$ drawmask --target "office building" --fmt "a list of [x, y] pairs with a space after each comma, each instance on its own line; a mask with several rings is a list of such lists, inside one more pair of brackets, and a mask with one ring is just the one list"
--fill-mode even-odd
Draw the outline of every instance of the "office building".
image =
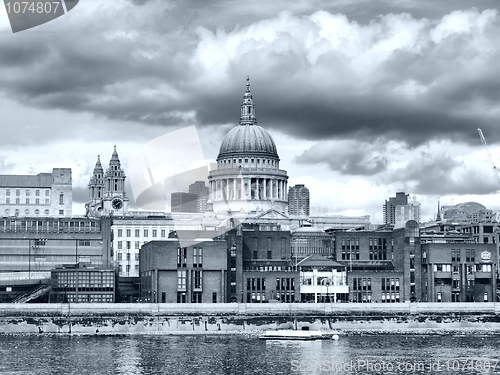
[[70, 168], [54, 168], [51, 173], [40, 173], [37, 175], [0, 175], [0, 212], [3, 217], [35, 217], [39, 218], [54, 217], [70, 217], [72, 214], [72, 176]]
[[290, 215], [305, 216], [310, 216], [310, 200], [309, 189], [303, 185], [296, 185], [289, 188], [288, 193], [288, 212]]

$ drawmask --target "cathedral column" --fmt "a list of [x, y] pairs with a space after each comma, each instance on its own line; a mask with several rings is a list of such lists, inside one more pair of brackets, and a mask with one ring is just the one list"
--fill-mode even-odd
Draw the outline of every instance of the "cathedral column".
[[255, 184], [255, 199], [260, 199], [259, 190], [259, 179], [257, 176], [255, 179], [256, 183]]
[[266, 200], [267, 198], [267, 180], [265, 177], [263, 180], [263, 199]]
[[226, 182], [225, 191], [226, 189], [226, 200], [229, 200], [229, 179], [226, 178], [225, 180]]
[[231, 199], [235, 200], [237, 199], [236, 195], [237, 191], [237, 185], [236, 187], [237, 183], [237, 179], [235, 178], [233, 178], [233, 198]]

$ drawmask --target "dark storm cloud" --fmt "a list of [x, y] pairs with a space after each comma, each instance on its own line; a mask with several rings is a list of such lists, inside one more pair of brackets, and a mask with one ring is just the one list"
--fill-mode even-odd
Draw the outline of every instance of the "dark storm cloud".
[[416, 194], [444, 195], [451, 194], [461, 195], [468, 194], [477, 194], [481, 195], [495, 193], [498, 189], [498, 185], [491, 174], [491, 178], [487, 178], [479, 173], [477, 166], [467, 167], [449, 156], [440, 154], [421, 153], [420, 157], [411, 161], [403, 168], [398, 169], [390, 173], [390, 180], [396, 183], [400, 182], [406, 185], [406, 188]]
[[[476, 127], [492, 133], [489, 142], [500, 142], [500, 132], [493, 133], [498, 121], [484, 114], [493, 109], [499, 97], [500, 84], [495, 43], [499, 30], [498, 19], [481, 21], [481, 11], [491, 3], [486, 1], [474, 3], [478, 10], [470, 11], [471, 24], [482, 22], [489, 25], [483, 36], [482, 31], [458, 32], [450, 37], [430, 36], [440, 17], [467, 4], [463, 1], [450, 5], [444, 2], [382, 1], [357, 3], [345, 1], [332, 5], [328, 2], [300, 2], [292, 5], [292, 13], [276, 17], [276, 13], [286, 8], [284, 1], [266, 5], [255, 3], [243, 5], [236, 1], [194, 2], [188, 3], [133, 0], [133, 9], [119, 8], [121, 18], [112, 18], [112, 12], [97, 15], [91, 23], [81, 19], [74, 22], [72, 33], [52, 35], [30, 33], [16, 39], [0, 38], [0, 89], [11, 98], [36, 107], [88, 112], [116, 120], [127, 120], [163, 126], [190, 124], [195, 118], [199, 126], [237, 123], [246, 74], [251, 74], [259, 124], [268, 129], [277, 129], [295, 137], [313, 140], [328, 138], [368, 141], [376, 137], [401, 140], [411, 146], [417, 146], [439, 136], [476, 144]], [[328, 24], [340, 23], [339, 34], [345, 29], [353, 40], [341, 49], [329, 44], [335, 33], [328, 30]], [[384, 167], [383, 159], [365, 171], [355, 159], [344, 161], [346, 173], [372, 174]], [[414, 95], [401, 94], [398, 88], [409, 80], [424, 90]], [[478, 35], [486, 40], [485, 53], [471, 47]], [[419, 19], [434, 10], [433, 22]], [[318, 40], [310, 46], [306, 38], [309, 32]], [[365, 65], [370, 74], [355, 69], [356, 64]], [[221, 79], [212, 78], [218, 68], [224, 70]], [[207, 48], [215, 63], [199, 52]], [[399, 32], [408, 38], [410, 42], [399, 43]], [[411, 13], [379, 17], [392, 11]], [[323, 8], [329, 13], [310, 15]], [[348, 15], [333, 17], [334, 12]]]
[[328, 165], [331, 170], [340, 172], [344, 175], [354, 175], [371, 176], [379, 173], [385, 170], [388, 164], [388, 160], [384, 157], [375, 153], [371, 150], [367, 149], [369, 145], [364, 146], [360, 143], [344, 145], [326, 145], [318, 144], [305, 151], [300, 155], [295, 158], [295, 162], [302, 164], [315, 164], [324, 163]]
[[[413, 148], [437, 137], [477, 145], [477, 127], [493, 131], [497, 125], [496, 118], [487, 114], [497, 111], [500, 88], [498, 65], [497, 37], [500, 26], [496, 12], [472, 10], [452, 13], [439, 21], [417, 20], [407, 15], [390, 15], [363, 28], [337, 16], [321, 14], [316, 17], [346, 24], [349, 34], [367, 35], [365, 39], [346, 44], [346, 48], [326, 52], [314, 61], [310, 61], [314, 47], [305, 50], [300, 38], [287, 28], [270, 29], [269, 33], [277, 32], [271, 42], [261, 42], [259, 37], [250, 38], [244, 32], [216, 35], [201, 42], [219, 49], [226, 44], [234, 44], [239, 39], [241, 47], [250, 42], [257, 44], [258, 55], [244, 47], [242, 55], [234, 54], [233, 63], [227, 68], [235, 71], [231, 76], [243, 76], [245, 71], [250, 73], [259, 124], [269, 129], [278, 129], [295, 137], [313, 140], [328, 138], [368, 141], [381, 136], [387, 139], [402, 140]], [[227, 96], [216, 93], [197, 110], [197, 118], [201, 124], [235, 122], [234, 112], [226, 110], [229, 100], [224, 96], [241, 99], [241, 89], [233, 87]], [[303, 20], [285, 16], [277, 24], [299, 22], [297, 34], [301, 32], [314, 32], [315, 28]], [[372, 73], [355, 71], [360, 59]], [[355, 43], [372, 43], [373, 48], [365, 49]], [[496, 132], [491, 141], [500, 142], [500, 133]], [[269, 25], [260, 26], [262, 30], [253, 30], [263, 33]], [[264, 66], [253, 75], [256, 65]], [[234, 99], [230, 108], [237, 108]], [[403, 36], [398, 40], [399, 30]]]
[[[296, 137], [310, 140], [327, 139], [348, 139], [368, 142], [381, 136], [387, 139], [402, 140], [411, 146], [418, 146], [436, 137], [451, 139], [477, 145], [477, 127], [491, 129], [497, 126], [495, 119], [484, 118], [466, 114], [459, 116], [447, 110], [468, 103], [467, 99], [453, 101], [449, 98], [436, 98], [434, 103], [430, 100], [410, 102], [404, 101], [397, 97], [374, 92], [361, 95], [345, 93], [345, 95], [335, 94], [326, 96], [322, 93], [303, 96], [281, 87], [279, 83], [269, 88], [260, 81], [260, 88], [253, 88], [258, 124], [267, 129], [276, 129]], [[205, 105], [197, 111], [197, 118], [200, 123], [237, 123], [243, 90], [241, 83], [232, 95], [226, 97], [214, 96], [207, 100], [200, 100]], [[494, 90], [500, 90], [500, 85], [490, 81], [484, 86], [490, 86], [495, 96]], [[491, 140], [500, 141], [500, 133]], [[441, 102], [448, 102], [446, 107], [440, 106]], [[258, 85], [253, 81], [253, 87]], [[456, 89], [461, 92], [461, 86]], [[494, 101], [492, 97], [486, 100]]]

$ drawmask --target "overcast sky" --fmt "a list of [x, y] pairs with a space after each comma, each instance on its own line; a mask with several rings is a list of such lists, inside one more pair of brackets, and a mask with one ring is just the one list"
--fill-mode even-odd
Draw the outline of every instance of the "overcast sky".
[[148, 141], [187, 126], [196, 125], [205, 159], [214, 161], [225, 133], [237, 123], [247, 75], [249, 74], [258, 123], [274, 137], [281, 160], [280, 168], [288, 170], [289, 185], [303, 183], [310, 189], [313, 214], [371, 215], [374, 222], [381, 222], [383, 201], [402, 190], [421, 201], [424, 221], [436, 216], [438, 196], [443, 206], [474, 200], [494, 210], [500, 210], [497, 193], [500, 188], [476, 128], [482, 128], [495, 161], [500, 167], [500, 16], [496, 1], [430, 0], [251, 1], [81, 0], [77, 7], [64, 16], [36, 28], [13, 34], [3, 6], [0, 13], [0, 174], [32, 174], [51, 171], [54, 166], [73, 168], [74, 212], [82, 214], [87, 195], [87, 184], [99, 153], [106, 168], [115, 144], [127, 173], [128, 157]]

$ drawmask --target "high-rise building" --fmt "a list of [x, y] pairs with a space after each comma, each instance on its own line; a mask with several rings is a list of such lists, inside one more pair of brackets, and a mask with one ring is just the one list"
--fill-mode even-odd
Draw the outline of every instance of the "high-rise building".
[[207, 203], [209, 195], [209, 188], [206, 186], [204, 181], [196, 181], [196, 182], [190, 185], [189, 186], [188, 192], [197, 196], [197, 211], [198, 213], [202, 213], [207, 211]]
[[302, 184], [299, 184], [289, 188], [288, 193], [288, 206], [289, 214], [291, 215], [310, 216], [310, 198], [309, 189]]
[[72, 215], [72, 177], [70, 168], [54, 168], [52, 173], [40, 173], [37, 175], [0, 175], [0, 213], [5, 217], [68, 217]]
[[420, 204], [415, 197], [411, 197], [406, 205], [397, 205], [395, 211], [396, 214], [395, 219], [395, 223], [401, 222], [405, 222], [409, 220], [414, 220], [420, 223]]
[[396, 224], [396, 206], [403, 206], [408, 204], [408, 199], [409, 195], [402, 192], [397, 192], [395, 197], [391, 197], [385, 201], [383, 208], [384, 224]]
[[180, 212], [197, 213], [197, 195], [195, 194], [183, 192], [175, 192], [171, 194], [171, 212]]

